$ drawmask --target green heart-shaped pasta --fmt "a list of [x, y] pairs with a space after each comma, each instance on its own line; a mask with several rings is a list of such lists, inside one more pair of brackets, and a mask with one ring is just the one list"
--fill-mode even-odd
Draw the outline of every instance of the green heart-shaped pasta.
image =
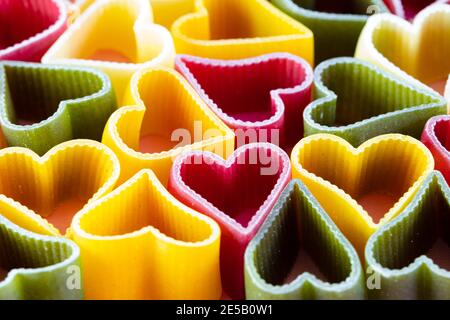
[[92, 69], [75, 67], [52, 66], [31, 63], [9, 62], [3, 62], [0, 66], [0, 124], [8, 146], [19, 146], [31, 149], [41, 156], [57, 144], [74, 139], [90, 139], [100, 141], [102, 136], [103, 130], [109, 117], [117, 108], [115, 94], [109, 79], [104, 73]]
[[303, 24], [313, 31], [315, 43], [315, 56], [316, 64], [330, 58], [345, 56], [353, 56], [359, 36], [368, 19], [370, 14], [388, 11], [382, 0], [295, 0], [270, 0], [274, 5], [290, 16]]
[[0, 279], [0, 300], [29, 300], [34, 299], [38, 300], [49, 299], [83, 299], [82, 277], [80, 263], [80, 254], [78, 246], [71, 241], [63, 238], [44, 236], [33, 233], [19, 227], [0, 215], [0, 272], [7, 274], [5, 279]]
[[[411, 204], [395, 219], [377, 231], [368, 241], [365, 252], [365, 256], [373, 287], [369, 292], [369, 297], [376, 299], [450, 299], [450, 190], [441, 173], [436, 171], [427, 178]], [[441, 262], [445, 263], [445, 268], [439, 264]], [[439, 258], [439, 262], [434, 260]]]
[[[355, 250], [300, 180], [294, 180], [286, 188], [258, 233], [248, 246], [245, 256], [245, 273], [246, 295], [247, 299], [361, 299], [365, 298], [364, 276], [358, 256]], [[306, 252], [317, 267], [316, 276], [309, 272], [302, 272], [297, 266], [306, 256], [301, 252]]]
[[436, 115], [446, 114], [447, 110], [445, 99], [432, 91], [417, 87], [400, 80], [369, 63], [353, 58], [335, 58], [322, 63], [315, 69], [314, 92], [314, 100], [304, 111], [304, 128], [306, 136], [321, 133], [333, 134], [342, 137], [356, 147], [368, 140], [377, 136], [390, 133], [398, 133], [412, 136], [419, 139], [427, 120]]

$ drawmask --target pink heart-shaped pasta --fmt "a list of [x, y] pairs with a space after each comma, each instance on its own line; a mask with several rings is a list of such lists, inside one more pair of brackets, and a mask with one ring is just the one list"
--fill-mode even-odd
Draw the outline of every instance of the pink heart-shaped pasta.
[[172, 169], [168, 187], [170, 192], [182, 202], [199, 212], [211, 217], [220, 225], [222, 233], [221, 246], [221, 264], [222, 284], [226, 293], [236, 299], [244, 299], [244, 279], [243, 266], [245, 249], [260, 227], [273, 207], [284, 188], [291, 179], [291, 169], [289, 157], [284, 151], [274, 145], [266, 143], [246, 145], [236, 150], [232, 156], [226, 161], [211, 153], [189, 152], [177, 158]]
[[0, 0], [0, 60], [14, 60], [32, 62], [39, 62], [44, 54], [66, 29], [67, 27], [68, 16], [66, 6], [62, 0]]

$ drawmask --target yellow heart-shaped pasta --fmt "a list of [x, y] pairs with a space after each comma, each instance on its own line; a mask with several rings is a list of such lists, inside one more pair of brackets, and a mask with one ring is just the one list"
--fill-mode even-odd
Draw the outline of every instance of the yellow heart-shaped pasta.
[[420, 86], [428, 85], [440, 93], [444, 93], [444, 89], [450, 72], [450, 27], [450, 5], [442, 4], [434, 4], [421, 11], [411, 23], [399, 17], [388, 14], [375, 15], [370, 18], [361, 34], [355, 55], [357, 58], [371, 62], [405, 80]]
[[369, 237], [382, 225], [388, 222], [398, 215], [413, 198], [423, 181], [434, 168], [434, 161], [430, 152], [423, 144], [411, 137], [397, 134], [390, 134], [377, 137], [369, 140], [356, 149], [343, 139], [333, 135], [323, 134], [317, 134], [301, 140], [293, 150], [291, 158], [293, 170], [293, 177], [301, 179], [311, 191], [336, 224], [356, 248], [361, 258], [364, 256], [364, 248]]
[[31, 150], [17, 147], [7, 148], [0, 151], [0, 214], [12, 222], [25, 229], [40, 234], [57, 236], [65, 233], [70, 224], [75, 213], [83, 208], [88, 202], [101, 197], [113, 189], [120, 175], [120, 167], [117, 158], [110, 149], [100, 143], [89, 140], [74, 140], [58, 145], [40, 157]]
[[131, 179], [103, 198], [88, 205], [75, 217], [71, 228], [73, 238], [80, 248], [85, 280], [85, 294], [88, 299], [219, 299], [222, 295], [219, 258], [220, 252], [220, 228], [212, 219], [189, 208], [174, 198], [159, 181], [151, 170], [142, 170]]
[[314, 42], [312, 32], [303, 25], [279, 10], [266, 0], [228, 0], [224, 1], [210, 0], [195, 0], [196, 11], [182, 16], [176, 20], [172, 26], [172, 34], [176, 45], [177, 53], [217, 59], [234, 59], [247, 58], [274, 52], [286, 52], [294, 54], [303, 58], [313, 65], [314, 60]]
[[134, 75], [131, 81], [130, 89], [125, 100], [130, 107], [124, 107], [116, 111], [110, 118], [105, 129], [102, 142], [111, 148], [119, 158], [122, 168], [120, 181], [124, 182], [142, 169], [152, 169], [163, 184], [167, 184], [173, 160], [182, 153], [190, 150], [211, 151], [225, 158], [229, 156], [234, 150], [235, 133], [230, 129], [215, 115], [181, 75], [173, 70], [164, 68], [143, 69]]

